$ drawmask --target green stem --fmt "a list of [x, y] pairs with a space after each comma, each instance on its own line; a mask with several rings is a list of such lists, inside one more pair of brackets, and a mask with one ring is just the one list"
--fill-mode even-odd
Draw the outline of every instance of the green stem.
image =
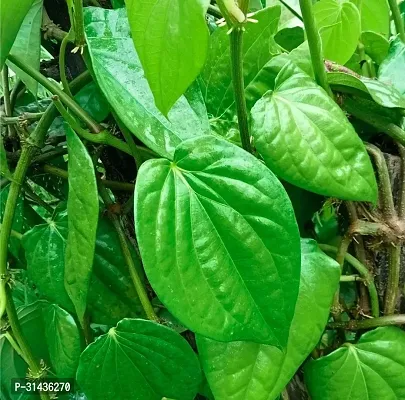
[[355, 117], [360, 120], [372, 126], [382, 132], [385, 133], [401, 144], [405, 146], [405, 131], [393, 123], [388, 118], [378, 115], [374, 112], [369, 110], [363, 106], [357, 101], [349, 97], [345, 97], [343, 103], [343, 107], [347, 112]]
[[[104, 186], [112, 190], [121, 191], [133, 192], [136, 186], [132, 183], [107, 180], [101, 180]], [[64, 179], [68, 179], [68, 171], [51, 165], [44, 165], [42, 168], [44, 172], [60, 177]]]
[[27, 359], [25, 359], [25, 355], [24, 354], [21, 350], [19, 346], [12, 335], [8, 332], [6, 330], [6, 332], [3, 336], [7, 339], [14, 350], [25, 362], [28, 366], [29, 363]]
[[357, 275], [342, 275], [340, 278], [340, 282], [352, 282], [363, 281], [363, 278], [362, 278]]
[[336, 322], [328, 324], [328, 329], [335, 329], [339, 328], [349, 330], [357, 330], [370, 329], [383, 326], [401, 325], [405, 325], [405, 314], [396, 314], [398, 315], [393, 315], [374, 318], [362, 320], [353, 320], [346, 322]]
[[362, 68], [363, 75], [367, 77], [372, 77], [371, 65], [367, 59], [365, 51], [365, 48], [363, 43], [359, 42], [357, 48], [360, 59], [363, 63], [361, 68]]
[[43, 113], [44, 112], [32, 113], [26, 112], [28, 113], [24, 113], [17, 117], [13, 117], [1, 116], [0, 120], [0, 124], [3, 125], [23, 124], [27, 123], [31, 123], [37, 121], [42, 117]]
[[74, 21], [71, 21], [73, 26], [74, 26], [75, 36], [75, 46], [83, 48], [86, 43], [84, 28], [83, 9], [83, 1], [81, 0], [74, 0], [74, 11], [73, 15]]
[[[375, 285], [373, 276], [372, 275], [365, 265], [364, 265], [358, 260], [350, 254], [346, 253], [343, 258], [355, 269], [364, 280], [366, 286], [368, 287], [371, 304], [372, 312], [373, 317], [379, 317], [379, 303], [377, 290]], [[320, 249], [328, 253], [337, 254], [338, 252], [338, 248], [325, 244], [319, 244]]]
[[[5, 116], [8, 117], [12, 117], [12, 112], [10, 95], [9, 84], [9, 78], [8, 69], [7, 65], [4, 65], [2, 71], [2, 76], [3, 96], [4, 106]], [[16, 134], [14, 127], [10, 126], [8, 126], [8, 134], [9, 138], [15, 138]]]
[[24, 191], [28, 197], [29, 197], [40, 206], [43, 207], [46, 211], [52, 215], [54, 211], [54, 209], [45, 201], [38, 195], [33, 191], [27, 183], [26, 182], [23, 186]]
[[[109, 217], [111, 220], [118, 235], [125, 260], [127, 264], [134, 286], [144, 310], [147, 317], [150, 320], [158, 322], [159, 320], [148, 297], [147, 293], [144, 287], [141, 279], [138, 273], [133, 259], [128, 244], [127, 239], [121, 225], [121, 222], [118, 216], [112, 213], [108, 213]], [[113, 204], [109, 195], [101, 181], [99, 179], [99, 193], [107, 208]]]
[[283, 0], [279, 0], [280, 3], [286, 8], [297, 18], [302, 21], [303, 21], [303, 19], [301, 15], [296, 11], [287, 3]]
[[400, 192], [399, 196], [398, 215], [400, 219], [401, 220], [405, 220], [405, 147], [398, 143], [397, 144], [399, 153], [401, 161], [401, 175]]
[[55, 84], [49, 80], [43, 75], [30, 66], [18, 57], [14, 55], [9, 55], [8, 59], [12, 62], [23, 71], [29, 75], [37, 81], [52, 93], [60, 98], [65, 105], [75, 113], [77, 117], [84, 121], [86, 123], [90, 130], [96, 133], [101, 132], [104, 128], [101, 126], [84, 110], [67, 94]]
[[399, 36], [403, 43], [405, 43], [405, 35], [404, 22], [401, 14], [400, 11], [397, 0], [388, 0], [390, 7], [396, 30], [396, 32]]
[[66, 65], [65, 61], [66, 57], [66, 49], [67, 45], [70, 41], [70, 37], [71, 35], [69, 31], [69, 34], [64, 37], [61, 43], [59, 53], [59, 68], [60, 76], [63, 88], [64, 91], [72, 98], [74, 97], [73, 96], [70, 90], [66, 74]]
[[317, 83], [333, 98], [333, 94], [328, 83], [326, 71], [322, 54], [321, 40], [317, 29], [312, 8], [312, 0], [299, 0], [307, 38], [311, 56], [312, 65]]
[[[23, 236], [24, 235], [19, 232], [12, 230], [11, 229], [10, 237], [13, 237], [19, 240], [21, 240]], [[2, 228], [2, 223], [0, 223], [0, 232]]]
[[222, 14], [218, 7], [214, 6], [210, 4], [208, 7], [207, 13], [208, 13], [214, 17], [218, 19], [220, 19], [222, 18]]
[[384, 314], [387, 315], [394, 314], [398, 298], [399, 290], [400, 275], [401, 263], [401, 244], [391, 244], [388, 251], [389, 260], [388, 271], [388, 279], [385, 297], [384, 306]]

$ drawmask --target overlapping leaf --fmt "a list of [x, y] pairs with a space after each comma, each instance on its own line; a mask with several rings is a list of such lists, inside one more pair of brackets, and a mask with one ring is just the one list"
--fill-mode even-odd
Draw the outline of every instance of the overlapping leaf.
[[393, 86], [405, 97], [405, 81], [403, 78], [403, 73], [405, 66], [405, 44], [399, 39], [401, 38], [397, 38], [391, 43], [388, 56], [381, 64], [378, 72], [378, 76], [384, 83], [389, 84]]
[[138, 175], [135, 194], [135, 219], [137, 236], [147, 276], [159, 298], [182, 324], [194, 331], [217, 340], [249, 340], [272, 344], [282, 347], [286, 344], [299, 287], [300, 256], [298, 231], [290, 202], [282, 186], [274, 176], [261, 162], [238, 147], [211, 136], [207, 136], [185, 141], [176, 150], [173, 162], [161, 159], [148, 161], [142, 165]]
[[169, 113], [167, 119], [155, 106], [153, 96], [131, 39], [126, 11], [125, 9], [109, 10], [88, 7], [84, 14], [86, 29], [87, 41], [94, 71], [99, 86], [112, 107], [119, 117], [132, 133], [153, 150], [164, 157], [172, 157], [176, 146], [185, 139], [209, 133], [209, 126], [205, 120], [200, 118], [200, 109], [205, 106], [201, 102], [196, 105], [183, 96], [177, 101]]
[[88, 400], [110, 400], [115, 399], [160, 400], [164, 398], [171, 398], [181, 400], [193, 400], [201, 383], [201, 373], [198, 359], [185, 339], [175, 332], [166, 327], [150, 321], [134, 319], [123, 319], [117, 326], [88, 346], [82, 354], [77, 374], [77, 379]]
[[306, 239], [301, 241], [302, 261], [300, 290], [294, 316], [290, 330], [288, 343], [285, 354], [277, 347], [248, 342], [235, 342], [227, 343], [214, 341], [197, 335], [197, 342], [201, 361], [207, 378], [216, 400], [274, 400], [289, 381], [301, 364], [316, 345], [320, 338], [328, 318], [330, 306], [339, 281], [340, 272], [339, 265], [333, 260], [320, 251], [315, 241]]
[[377, 197], [377, 187], [371, 163], [363, 144], [340, 108], [311, 78], [290, 62], [282, 68], [277, 77], [274, 91], [269, 91], [255, 105], [252, 110], [252, 132], [256, 147], [268, 166], [280, 177], [293, 184], [316, 193], [345, 199], [375, 202]]
[[305, 369], [305, 380], [312, 400], [338, 400], [342, 399], [361, 400], [401, 399], [405, 397], [405, 333], [398, 327], [380, 327], [363, 335], [357, 344], [348, 343], [327, 356], [310, 362]]

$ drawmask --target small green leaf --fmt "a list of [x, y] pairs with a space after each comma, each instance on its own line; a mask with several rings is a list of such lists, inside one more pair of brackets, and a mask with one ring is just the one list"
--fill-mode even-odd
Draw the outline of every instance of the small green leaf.
[[110, 112], [110, 108], [109, 104], [95, 82], [91, 82], [82, 88], [74, 97], [77, 103], [94, 118], [97, 122], [101, 122], [107, 117]]
[[161, 159], [149, 160], [143, 164], [137, 177], [135, 195], [135, 222], [137, 236], [146, 273], [153, 288], [162, 302], [181, 323], [193, 331], [217, 340], [248, 340], [285, 346], [298, 292], [300, 263], [299, 236], [290, 201], [278, 180], [261, 162], [238, 147], [213, 136], [205, 136], [183, 142], [176, 150], [173, 162]]
[[[41, 28], [42, 20], [43, 0], [34, 0], [30, 9], [24, 19], [17, 36], [11, 49], [10, 54], [17, 56], [28, 65], [39, 71], [41, 50]], [[36, 97], [37, 93], [38, 85], [37, 81], [10, 62], [8, 60], [7, 63], [10, 67], [24, 83], [29, 91]]]
[[2, 69], [16, 37], [26, 15], [29, 11], [34, 0], [8, 1], [4, 0], [0, 4], [0, 70]]
[[377, 198], [377, 187], [371, 162], [362, 142], [340, 108], [312, 79], [289, 61], [278, 74], [274, 91], [269, 91], [255, 105], [252, 110], [252, 132], [256, 147], [270, 169], [283, 179], [302, 188], [320, 194], [344, 199], [375, 202]]
[[381, 64], [378, 72], [378, 76], [380, 80], [389, 85], [391, 85], [395, 88], [405, 97], [405, 81], [403, 72], [405, 68], [405, 44], [399, 39], [401, 38], [397, 38], [391, 43], [388, 56]]
[[389, 43], [387, 39], [383, 36], [377, 33], [371, 31], [367, 31], [362, 33], [361, 38], [361, 42], [363, 43], [365, 52], [372, 60], [378, 64], [381, 64], [388, 54], [389, 48]]
[[93, 263], [99, 208], [98, 192], [93, 163], [84, 145], [72, 129], [68, 127], [67, 131], [69, 184], [69, 190], [67, 207], [68, 215], [68, 236], [66, 245], [64, 278], [66, 290], [74, 305], [80, 321], [83, 320], [87, 302], [87, 296]]
[[299, 26], [293, 27], [287, 27], [282, 29], [278, 31], [274, 38], [277, 43], [284, 49], [288, 51], [291, 51], [296, 48], [300, 45], [305, 41], [305, 36], [303, 28]]
[[361, 0], [359, 6], [361, 17], [361, 25], [362, 31], [372, 31], [385, 37], [389, 37], [390, 12], [389, 5], [387, 0]]
[[310, 362], [304, 370], [306, 384], [313, 400], [338, 400], [342, 399], [359, 400], [405, 399], [405, 332], [396, 327], [381, 327], [364, 334], [356, 344], [347, 343], [329, 355]]
[[314, 5], [313, 10], [316, 22], [322, 41], [323, 54], [325, 58], [339, 63], [343, 65], [348, 61], [355, 51], [357, 46], [361, 31], [360, 26], [360, 13], [355, 5], [347, 1], [327, 0], [321, 0]]
[[96, 8], [86, 8], [84, 14], [86, 29], [87, 41], [95, 75], [100, 88], [119, 117], [132, 133], [155, 152], [165, 157], [172, 157], [176, 146], [182, 141], [189, 138], [210, 133], [207, 118], [200, 119], [201, 107], [205, 107], [200, 99], [197, 111], [193, 108], [197, 105], [183, 96], [179, 99], [168, 114], [168, 121], [154, 105], [154, 100], [131, 38], [125, 9], [107, 10], [98, 7]]
[[126, 0], [129, 21], [133, 39], [137, 52], [154, 97], [157, 108], [166, 116], [174, 104], [197, 77], [204, 64], [207, 52], [209, 34], [205, 19], [205, 15], [209, 4], [209, 0], [195, 0], [187, 2], [183, 0]]
[[192, 400], [197, 393], [202, 379], [198, 359], [185, 339], [170, 329], [154, 322], [137, 319], [123, 319], [117, 326], [88, 346], [81, 355], [77, 376], [78, 383], [85, 394], [88, 400], [108, 400], [117, 399], [160, 400], [165, 397], [181, 400]]
[[329, 315], [329, 309], [335, 292], [338, 286], [340, 274], [340, 269], [338, 264], [319, 249], [316, 242], [310, 239], [301, 239], [302, 261], [300, 290], [294, 316], [290, 330], [288, 343], [285, 354], [276, 347], [249, 342], [217, 342], [197, 335], [197, 344], [203, 368], [216, 400], [266, 400], [276, 398], [292, 377], [302, 363], [317, 344], [323, 331]]

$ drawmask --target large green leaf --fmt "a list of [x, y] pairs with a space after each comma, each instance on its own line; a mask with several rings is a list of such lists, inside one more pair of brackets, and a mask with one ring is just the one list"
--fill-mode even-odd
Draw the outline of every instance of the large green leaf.
[[323, 54], [325, 58], [339, 63], [344, 64], [348, 61], [355, 51], [357, 46], [361, 31], [360, 24], [360, 14], [356, 6], [352, 3], [344, 1], [330, 0], [321, 0], [314, 5], [313, 10], [316, 22], [322, 41]]
[[[27, 65], [32, 67], [39, 72], [41, 49], [41, 28], [42, 20], [43, 0], [34, 0], [31, 7], [24, 20], [21, 26], [17, 36], [11, 49], [10, 54], [17, 56]], [[33, 95], [36, 96], [38, 87], [37, 81], [10, 62], [7, 62], [10, 67], [25, 84], [28, 90], [30, 90]]]
[[266, 93], [255, 105], [252, 110], [252, 132], [256, 147], [268, 166], [279, 176], [289, 182], [305, 189], [320, 194], [344, 199], [375, 202], [377, 197], [377, 187], [371, 163], [363, 144], [340, 108], [312, 79], [289, 61], [277, 75], [275, 89]]
[[[172, 157], [176, 146], [184, 140], [193, 137], [209, 133], [209, 126], [206, 120], [199, 118], [200, 112], [194, 109], [195, 105], [184, 96], [179, 99], [168, 114], [168, 121], [155, 106], [153, 96], [131, 39], [127, 17], [125, 9], [107, 10], [98, 8], [86, 8], [84, 14], [86, 27], [87, 41], [94, 71], [99, 86], [114, 110], [126, 126], [143, 142], [156, 153], [166, 157]], [[202, 107], [203, 103], [199, 103], [198, 110]]]
[[92, 269], [96, 237], [97, 224], [99, 215], [99, 205], [97, 185], [93, 163], [91, 158], [82, 142], [72, 129], [68, 127], [67, 132], [69, 183], [69, 190], [67, 206], [68, 216], [68, 236], [66, 245], [64, 278], [66, 290], [75, 307], [78, 317], [82, 321], [86, 308], [88, 291]]
[[[229, 43], [229, 35], [226, 34], [227, 27], [217, 29], [211, 36], [209, 52], [205, 66], [201, 74], [203, 83], [203, 93], [209, 115], [218, 133], [222, 133], [224, 123], [227, 130], [233, 119], [236, 123], [236, 108], [234, 102], [234, 97], [231, 73], [231, 63]], [[255, 92], [265, 79], [261, 77], [261, 72], [266, 63], [276, 54], [280, 52], [274, 39], [277, 29], [280, 16], [280, 6], [275, 6], [263, 10], [254, 15], [259, 22], [255, 24], [247, 24], [243, 40], [243, 48], [244, 76], [248, 107], [252, 106], [257, 98], [252, 102]]]
[[184, 0], [126, 0], [129, 21], [134, 43], [158, 108], [166, 116], [174, 104], [196, 78], [203, 66], [207, 52], [209, 34], [205, 18], [205, 14], [209, 4], [209, 0], [194, 0], [190, 2], [184, 2]]
[[360, 11], [361, 17], [361, 25], [362, 31], [372, 31], [387, 37], [389, 36], [390, 12], [389, 5], [387, 0], [358, 0], [353, 3], [359, 3], [358, 6]]
[[21, 25], [33, 2], [33, 0], [24, 0], [18, 1], [6, 0], [0, 2], [0, 70], [1, 70], [12, 47]]
[[161, 159], [150, 160], [142, 165], [137, 178], [135, 194], [135, 217], [136, 231], [145, 270], [151, 284], [161, 301], [182, 324], [195, 332], [217, 340], [249, 340], [283, 346], [287, 343], [289, 327], [292, 319], [299, 286], [300, 256], [298, 231], [290, 202], [282, 186], [274, 176], [261, 162], [238, 147], [213, 136], [205, 136], [183, 142], [176, 150], [173, 162]]
[[405, 61], [405, 44], [399, 39], [401, 38], [396, 38], [391, 44], [388, 56], [379, 67], [378, 76], [380, 80], [395, 87], [404, 97], [405, 95], [405, 81], [404, 77]]
[[405, 332], [395, 327], [380, 327], [363, 335], [357, 344], [347, 343], [329, 355], [310, 362], [305, 369], [305, 380], [311, 396], [312, 400], [339, 400], [343, 399], [358, 400], [397, 400], [405, 398]]
[[114, 400], [118, 398], [122, 399], [145, 400], [160, 400], [167, 397], [179, 400], [193, 400], [201, 383], [201, 373], [198, 359], [185, 339], [177, 333], [166, 327], [150, 321], [135, 319], [123, 319], [117, 326], [88, 346], [81, 355], [77, 376], [77, 381], [89, 400]]
[[287, 346], [285, 354], [277, 347], [248, 342], [233, 342], [227, 343], [214, 341], [197, 335], [198, 348], [204, 371], [216, 400], [270, 400], [275, 399], [292, 377], [298, 368], [317, 344], [323, 331], [328, 318], [330, 306], [339, 282], [340, 272], [339, 265], [320, 250], [314, 240], [308, 239], [301, 240], [302, 262], [300, 290], [291, 327]]
[[[98, 225], [93, 270], [88, 297], [88, 308], [91, 321], [96, 323], [112, 325], [125, 317], [141, 316], [141, 306], [128, 272], [120, 246], [119, 240], [112, 225], [108, 220], [101, 218]], [[27, 261], [27, 268], [29, 277], [36, 286], [39, 292], [44, 298], [61, 306], [73, 314], [75, 310], [64, 286], [64, 257], [68, 232], [67, 214], [59, 214], [45, 224], [39, 225], [24, 234], [22, 241]], [[132, 251], [133, 259], [140, 263], [134, 251]]]

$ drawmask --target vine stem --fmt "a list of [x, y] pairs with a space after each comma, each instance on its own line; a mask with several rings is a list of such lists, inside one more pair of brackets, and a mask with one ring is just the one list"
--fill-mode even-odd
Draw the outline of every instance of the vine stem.
[[83, 0], [74, 0], [74, 13], [73, 17], [74, 21], [70, 21], [74, 27], [75, 33], [75, 45], [80, 48], [84, 47], [85, 43], [86, 44], [84, 28], [83, 9]]
[[327, 93], [331, 97], [333, 98], [333, 94], [328, 83], [326, 71], [322, 54], [321, 40], [317, 29], [312, 8], [312, 0], [299, 0], [303, 20], [306, 34], [310, 51], [312, 64], [316, 81]]
[[[2, 71], [2, 76], [3, 96], [4, 106], [5, 116], [8, 117], [12, 117], [12, 113], [11, 100], [9, 86], [9, 78], [8, 69], [7, 65], [4, 65]], [[7, 129], [9, 138], [14, 138], [15, 134], [14, 127], [8, 125]]]
[[[371, 305], [372, 313], [373, 317], [378, 317], [380, 312], [379, 307], [379, 303], [377, 290], [374, 281], [373, 277], [365, 265], [364, 265], [357, 259], [348, 253], [344, 254], [344, 258], [348, 263], [354, 267], [359, 274], [364, 280], [365, 285], [368, 287]], [[327, 253], [338, 254], [338, 248], [325, 244], [319, 244], [320, 249]]]
[[91, 131], [95, 133], [99, 133], [105, 129], [100, 125], [84, 110], [66, 93], [55, 84], [50, 81], [43, 75], [27, 64], [20, 58], [14, 55], [9, 55], [9, 60], [26, 73], [42, 85], [47, 89], [53, 94], [58, 96], [65, 105], [75, 113], [77, 117], [84, 121]]
[[66, 50], [67, 46], [70, 41], [71, 34], [69, 30], [69, 34], [64, 37], [61, 43], [59, 53], [59, 68], [60, 76], [63, 88], [64, 91], [72, 98], [74, 97], [73, 96], [70, 90], [66, 74], [66, 61], [65, 63], [66, 55]]
[[404, 22], [398, 5], [397, 0], [388, 0], [391, 11], [395, 26], [396, 30], [396, 32], [399, 36], [403, 43], [405, 43], [405, 35]]
[[[150, 301], [141, 279], [138, 273], [129, 248], [127, 239], [121, 225], [120, 218], [115, 214], [109, 212], [108, 215], [113, 224], [118, 235], [122, 251], [126, 262], [136, 291], [148, 319], [154, 321], [159, 322], [159, 318], [156, 314]], [[100, 195], [108, 209], [113, 203], [108, 192], [100, 179], [98, 179]]]
[[346, 322], [337, 322], [329, 323], [327, 326], [328, 329], [337, 329], [356, 330], [369, 329], [384, 326], [401, 325], [405, 325], [405, 314], [399, 314], [395, 315], [392, 315], [375, 318], [368, 319], [364, 320], [353, 320]]

